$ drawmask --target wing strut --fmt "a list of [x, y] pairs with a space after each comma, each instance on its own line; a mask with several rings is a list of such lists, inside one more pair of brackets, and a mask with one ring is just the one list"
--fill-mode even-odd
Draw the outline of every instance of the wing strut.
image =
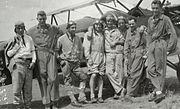
[[122, 6], [129, 12], [130, 10], [122, 3], [118, 0], [116, 1]]
[[162, 5], [163, 6], [166, 0], [163, 0]]
[[56, 24], [57, 26], [58, 24], [58, 23], [56, 19], [55, 15], [53, 15], [54, 20]]
[[95, 4], [96, 8], [97, 8], [101, 15], [103, 15], [103, 13], [101, 9], [100, 8], [96, 2]]
[[58, 23], [55, 17], [55, 15], [51, 15], [51, 24], [53, 24], [53, 19], [55, 22], [57, 26], [58, 24]]
[[70, 20], [70, 10], [68, 10], [68, 23]]
[[114, 10], [122, 12], [120, 11], [122, 10], [117, 9], [107, 5], [99, 3], [99, 4], [103, 6]]

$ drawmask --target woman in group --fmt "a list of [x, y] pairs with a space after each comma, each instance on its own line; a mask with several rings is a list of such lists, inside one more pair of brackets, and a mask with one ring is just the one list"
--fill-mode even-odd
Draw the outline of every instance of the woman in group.
[[105, 43], [106, 61], [106, 74], [115, 92], [114, 95], [114, 99], [119, 99], [119, 95], [124, 95], [125, 89], [121, 83], [122, 83], [122, 73], [123, 67], [121, 59], [123, 58], [123, 50], [124, 40], [125, 40], [123, 36], [117, 27], [117, 22], [114, 16], [110, 14], [108, 15], [107, 15], [105, 19], [106, 21], [106, 26], [104, 34], [105, 34]]
[[[90, 84], [90, 89], [91, 95], [90, 93], [91, 103], [95, 103], [97, 102], [102, 103], [104, 102], [102, 98], [103, 81], [102, 77], [104, 74], [105, 67], [105, 63], [104, 42], [105, 38], [104, 40], [103, 26], [103, 22], [100, 20], [96, 20], [94, 24], [93, 23], [93, 27], [89, 27], [89, 31], [85, 34], [84, 43], [83, 42], [85, 52], [85, 56], [88, 61], [88, 74], [90, 75], [90, 79], [89, 86]], [[95, 79], [97, 79], [98, 83], [98, 99], [95, 99], [95, 93], [94, 95], [95, 85]]]

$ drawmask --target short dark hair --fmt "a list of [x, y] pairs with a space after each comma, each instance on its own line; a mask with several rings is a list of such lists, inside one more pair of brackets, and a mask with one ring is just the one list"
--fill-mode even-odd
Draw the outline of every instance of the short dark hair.
[[137, 22], [137, 19], [135, 17], [132, 17], [128, 18], [128, 21], [133, 20], [136, 22]]
[[160, 0], [153, 0], [151, 4], [158, 4], [161, 8], [162, 6], [162, 4]]
[[45, 11], [39, 11], [37, 14], [38, 17], [39, 15], [42, 16], [46, 16], [46, 15]]
[[76, 25], [76, 22], [74, 21], [69, 21], [67, 24], [66, 29], [69, 29], [72, 25]]

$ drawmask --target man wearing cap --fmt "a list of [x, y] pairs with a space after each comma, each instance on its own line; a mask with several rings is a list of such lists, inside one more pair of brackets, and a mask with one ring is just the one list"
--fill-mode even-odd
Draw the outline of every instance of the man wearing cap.
[[[73, 21], [69, 21], [67, 25], [67, 31], [63, 36], [59, 37], [58, 41], [57, 42], [57, 47], [59, 51], [59, 55], [58, 58], [61, 64], [61, 68], [63, 73], [64, 78], [64, 82], [66, 86], [71, 86], [72, 79], [71, 76], [74, 75], [80, 79], [79, 92], [79, 96], [78, 98], [79, 102], [83, 103], [87, 103], [86, 97], [84, 91], [85, 91], [87, 76], [82, 70], [80, 67], [80, 61], [82, 60], [83, 54], [83, 50], [82, 43], [79, 37], [75, 35], [76, 29], [76, 23]], [[72, 106], [81, 107], [81, 105], [79, 104], [74, 96], [74, 93], [72, 88], [68, 88], [71, 89], [67, 91], [68, 94], [71, 100], [71, 104]]]
[[13, 105], [14, 103], [17, 107], [18, 108], [23, 108], [22, 105], [23, 102], [24, 104], [24, 108], [26, 109], [30, 109], [31, 102], [32, 98], [32, 79], [33, 75], [32, 70], [34, 66], [35, 60], [36, 62], [36, 57], [34, 44], [32, 38], [25, 33], [25, 26], [23, 22], [21, 21], [19, 21], [15, 23], [15, 28], [14, 30], [16, 34], [16, 36], [12, 37], [8, 43], [8, 44], [5, 50], [5, 55], [7, 68], [10, 70], [12, 76], [13, 94]]
[[166, 69], [166, 65], [167, 55], [175, 50], [175, 49], [177, 45], [177, 37], [176, 32], [171, 21], [169, 17], [162, 14], [161, 9], [162, 11], [162, 5], [160, 0], [153, 0], [151, 4], [153, 15], [153, 16], [149, 18], [148, 23], [148, 66], [147, 70], [148, 72], [148, 76], [152, 82], [152, 83], [155, 87], [155, 89], [151, 95], [149, 101], [155, 101], [157, 104], [165, 98], [165, 96], [162, 91], [163, 91], [163, 89], [165, 81]]
[[42, 99], [42, 103], [44, 104], [46, 109], [50, 109], [51, 107], [56, 108], [57, 108], [57, 102], [54, 102], [59, 100], [59, 86], [57, 72], [56, 54], [55, 50], [56, 44], [56, 42], [59, 36], [59, 31], [57, 27], [46, 23], [46, 21], [47, 17], [45, 12], [43, 11], [39, 11], [37, 14], [38, 25], [35, 26], [29, 29], [27, 33], [31, 36], [35, 44], [37, 57], [38, 72], [39, 78], [38, 77], [41, 93]]
[[114, 99], [118, 99], [119, 98], [118, 94], [122, 94], [120, 93], [124, 91], [124, 89], [121, 83], [122, 79], [120, 79], [121, 71], [120, 73], [119, 67], [120, 67], [122, 63], [120, 63], [118, 59], [121, 57], [122, 57], [123, 49], [124, 39], [122, 35], [118, 29], [117, 26], [116, 21], [113, 15], [110, 14], [106, 16], [106, 24], [107, 28], [105, 28], [105, 43], [106, 61], [106, 74], [115, 91], [114, 98]]

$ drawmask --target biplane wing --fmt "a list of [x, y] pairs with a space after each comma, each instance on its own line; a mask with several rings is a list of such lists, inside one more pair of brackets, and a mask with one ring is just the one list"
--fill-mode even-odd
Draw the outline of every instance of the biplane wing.
[[[51, 16], [51, 23], [52, 25], [54, 20], [57, 26], [58, 24], [58, 23], [56, 19], [56, 15], [66, 12], [68, 12], [68, 22], [70, 19], [70, 12], [75, 10], [78, 9], [89, 6], [94, 5], [100, 13], [102, 16], [103, 17], [107, 15], [109, 13], [114, 14], [116, 16], [121, 16], [119, 15], [127, 17], [132, 16], [127, 14], [127, 13], [107, 5], [106, 4], [106, 3], [115, 2], [115, 0], [89, 0], [91, 1], [86, 1], [78, 4], [72, 5], [62, 8], [52, 11], [48, 13], [47, 12], [47, 16]], [[89, 16], [85, 16], [85, 17], [81, 19], [75, 20], [76, 23], [77, 21], [77, 33], [80, 32], [87, 31], [88, 27], [91, 26], [96, 19], [96, 18], [91, 17]], [[100, 8], [99, 5], [109, 8], [114, 10], [115, 11], [111, 11], [104, 13], [103, 12]], [[65, 24], [59, 25], [60, 29], [64, 32], [66, 31], [66, 22]]]
[[46, 14], [49, 15], [47, 16], [59, 14], [64, 12], [71, 11], [82, 8], [88, 6], [93, 5], [97, 3], [108, 3], [112, 1], [115, 1], [113, 0], [91, 0], [87, 1], [77, 4], [69, 6], [59, 9], [55, 10]]
[[[78, 4], [72, 5], [62, 8], [52, 11], [48, 13], [47, 12], [47, 16], [51, 16], [51, 23], [52, 25], [54, 20], [57, 26], [58, 24], [58, 23], [55, 17], [56, 15], [66, 12], [68, 12], [68, 23], [70, 19], [70, 12], [75, 10], [78, 9], [93, 5], [95, 6], [101, 15], [104, 15], [105, 14], [99, 6], [105, 7], [113, 10], [119, 12], [117, 13], [121, 13], [121, 15], [126, 16], [132, 16], [127, 13], [119, 9], [117, 9], [116, 4], [117, 3], [122, 3], [118, 0], [89, 0], [91, 1], [86, 1]], [[106, 3], [111, 3], [109, 2], [113, 2], [115, 6], [115, 7], [110, 6]], [[124, 5], [120, 4], [121, 6], [125, 7]], [[126, 8], [127, 10], [127, 7]]]
[[65, 12], [70, 11], [81, 8], [95, 4], [97, 2], [94, 0], [93, 1], [91, 0], [90, 1], [82, 2], [84, 3], [77, 4], [70, 6], [59, 9], [55, 10], [51, 12], [47, 13], [47, 16], [59, 14]]
[[[75, 21], [77, 24], [76, 32], [79, 33], [79, 32], [83, 32], [87, 31], [87, 30], [90, 25], [91, 27], [94, 21], [95, 23], [96, 18], [88, 17], [90, 16], [85, 16], [84, 18], [76, 20]], [[59, 27], [63, 32], [64, 33], [65, 33], [67, 24], [61, 24], [63, 25], [59, 25]]]

